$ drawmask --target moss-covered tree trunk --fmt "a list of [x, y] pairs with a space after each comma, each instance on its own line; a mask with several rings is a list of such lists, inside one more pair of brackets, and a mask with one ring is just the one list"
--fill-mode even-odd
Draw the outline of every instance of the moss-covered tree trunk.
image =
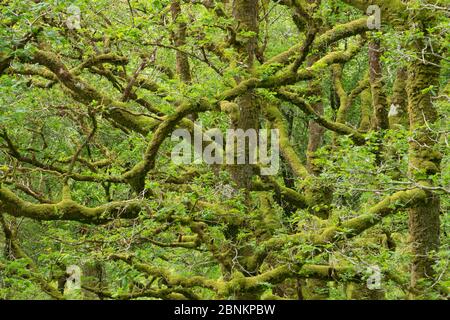
[[[408, 68], [407, 86], [409, 122], [411, 135], [409, 149], [409, 175], [418, 185], [422, 185], [426, 188], [433, 186], [433, 176], [440, 172], [440, 165], [441, 155], [437, 148], [436, 142], [437, 133], [431, 128], [438, 117], [437, 111], [433, 102], [433, 95], [439, 91], [440, 62], [441, 52], [440, 43], [433, 42], [427, 33], [434, 24], [435, 17], [431, 11], [411, 11], [409, 24], [417, 38], [410, 45], [410, 49], [415, 53], [417, 58], [411, 62]], [[418, 295], [427, 296], [426, 288], [434, 276], [433, 266], [435, 259], [435, 254], [439, 248], [440, 218], [440, 199], [436, 193], [428, 191], [428, 197], [413, 208], [409, 209], [409, 228], [413, 257], [411, 269], [411, 286]]]
[[[436, 135], [430, 127], [437, 118], [437, 113], [432, 100], [432, 88], [437, 91], [440, 70], [438, 57], [434, 55], [424, 41], [418, 41], [413, 44], [417, 52], [425, 52], [426, 61], [422, 60], [416, 61], [410, 64], [408, 71], [407, 91], [408, 95], [408, 108], [411, 134], [409, 156], [409, 169], [411, 177], [419, 184], [428, 187], [433, 186], [432, 176], [439, 173], [441, 155], [435, 148]], [[440, 224], [439, 213], [440, 209], [439, 198], [437, 194], [429, 192], [427, 199], [409, 210], [409, 228], [412, 247], [413, 259], [411, 270], [411, 286], [421, 292], [425, 288], [422, 280], [433, 278], [433, 251], [438, 251]]]
[[[316, 152], [321, 145], [323, 140], [323, 136], [325, 131], [324, 127], [323, 127], [314, 120], [310, 120], [308, 124], [308, 138], [306, 166], [307, 169], [310, 174], [318, 174], [321, 170], [314, 164], [315, 154]], [[319, 101], [314, 103], [312, 106], [318, 115], [323, 115], [324, 111], [323, 103], [321, 101], [322, 92], [321, 83], [318, 81], [314, 81], [311, 85], [311, 95], [316, 95], [319, 99]], [[308, 66], [310, 66], [319, 59], [317, 56], [313, 56], [308, 59]]]
[[[313, 120], [310, 120], [308, 124], [308, 139], [306, 165], [308, 172], [312, 175], [316, 176], [320, 174], [321, 168], [314, 163], [315, 155], [322, 143], [325, 130], [320, 124]], [[309, 300], [326, 300], [329, 296], [328, 281], [321, 279], [300, 279], [299, 282], [302, 299]], [[311, 195], [311, 198], [317, 197], [321, 200], [326, 197], [332, 198], [332, 191], [320, 186], [315, 188], [311, 187], [306, 191], [306, 195]], [[322, 94], [322, 90], [320, 81], [314, 81], [311, 85], [311, 94], [321, 98]], [[323, 115], [324, 111], [323, 103], [320, 100], [311, 105], [318, 114]], [[329, 215], [328, 210], [321, 210], [313, 213], [323, 219], [328, 219]], [[318, 60], [317, 56], [312, 56], [308, 61], [308, 67]]]
[[372, 103], [374, 112], [373, 125], [374, 130], [387, 129], [389, 125], [388, 118], [387, 105], [386, 98], [383, 87], [382, 69], [381, 60], [381, 48], [379, 40], [374, 40], [369, 43], [369, 66], [370, 84], [372, 96]]
[[[172, 2], [170, 9], [171, 8], [172, 19], [175, 24], [175, 29], [173, 33], [173, 40], [176, 48], [183, 47], [186, 43], [186, 32], [187, 26], [186, 22], [182, 21], [180, 1], [176, 0]], [[191, 74], [189, 60], [187, 54], [181, 50], [176, 50], [176, 71], [181, 80], [185, 83], [190, 83], [192, 79], [191, 78]]]
[[[235, 0], [232, 4], [232, 14], [235, 20], [235, 39], [233, 44], [239, 55], [239, 60], [237, 63], [244, 66], [245, 71], [251, 74], [253, 71], [254, 62], [257, 48], [258, 32], [258, 0]], [[241, 129], [245, 131], [249, 129], [253, 129], [257, 130], [259, 126], [259, 112], [253, 90], [249, 90], [236, 99], [239, 110], [237, 119], [233, 119], [233, 125], [234, 129]], [[239, 187], [244, 188], [249, 188], [251, 183], [251, 178], [253, 174], [253, 166], [248, 163], [248, 158], [246, 157], [246, 164], [232, 166], [232, 177]], [[246, 156], [249, 154], [248, 149], [250, 146], [246, 144], [244, 150], [238, 150], [238, 152], [243, 152]], [[241, 80], [237, 79], [238, 83]]]
[[[312, 174], [317, 173], [321, 170], [314, 164], [315, 154], [318, 149], [321, 145], [323, 138], [324, 132], [324, 128], [314, 120], [310, 120], [308, 124], [308, 135], [307, 158], [307, 168], [308, 172]], [[322, 115], [324, 111], [323, 104], [320, 102], [314, 104], [314, 109], [318, 114]]]
[[358, 130], [362, 132], [366, 132], [370, 129], [372, 110], [372, 106], [371, 101], [372, 101], [370, 89], [365, 89], [367, 90], [362, 91], [360, 95], [361, 105], [361, 116]]

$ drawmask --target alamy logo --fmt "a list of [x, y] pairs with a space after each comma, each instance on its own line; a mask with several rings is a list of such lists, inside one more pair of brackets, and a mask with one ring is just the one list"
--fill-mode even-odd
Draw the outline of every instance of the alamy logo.
[[82, 272], [80, 267], [76, 265], [71, 265], [67, 267], [66, 272], [68, 276], [66, 280], [66, 284], [65, 286], [67, 291], [71, 291], [73, 290], [80, 289], [81, 287], [81, 276]]
[[74, 5], [70, 5], [67, 9], [67, 14], [69, 15], [66, 21], [66, 24], [69, 29], [72, 30], [76, 29], [77, 30], [81, 28], [81, 12], [80, 8]]
[[366, 281], [367, 287], [370, 290], [377, 290], [381, 289], [381, 270], [379, 266], [375, 265], [376, 266], [369, 266], [366, 271], [369, 276]]
[[195, 123], [192, 138], [192, 133], [186, 129], [178, 129], [174, 131], [171, 137], [172, 141], [177, 141], [181, 138], [183, 139], [172, 149], [171, 156], [172, 161], [177, 164], [198, 164], [202, 163], [211, 164], [226, 164], [230, 165], [237, 164], [252, 164], [260, 166], [260, 171], [262, 175], [274, 175], [278, 172], [279, 166], [279, 133], [278, 129], [261, 129], [257, 130], [253, 129], [249, 129], [245, 131], [241, 129], [228, 129], [225, 134], [218, 129], [209, 129], [204, 132], [201, 123]]
[[381, 27], [381, 10], [379, 6], [377, 5], [369, 5], [366, 12], [369, 16], [367, 23], [368, 28], [371, 30], [377, 29], [378, 31]]

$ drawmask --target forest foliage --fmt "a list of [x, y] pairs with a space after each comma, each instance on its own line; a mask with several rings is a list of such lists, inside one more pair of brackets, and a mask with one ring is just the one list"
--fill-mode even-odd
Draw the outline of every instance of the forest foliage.
[[[0, 299], [447, 299], [449, 290], [450, 164], [448, 135], [450, 110], [449, 7], [448, 1], [402, 0], [274, 0], [0, 0], [0, 283]], [[201, 122], [202, 129], [278, 129], [280, 136], [280, 168], [276, 176], [261, 175], [259, 165], [177, 164], [171, 160], [172, 132], [179, 127], [192, 133]], [[380, 28], [373, 28], [376, 17], [367, 15], [369, 5], [380, 13]]]

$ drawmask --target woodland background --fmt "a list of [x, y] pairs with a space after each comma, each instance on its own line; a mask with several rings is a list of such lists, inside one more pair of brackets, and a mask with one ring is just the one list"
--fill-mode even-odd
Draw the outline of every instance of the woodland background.
[[[126, 1], [0, 0], [0, 225], [0, 299], [447, 299], [449, 284], [449, 189], [450, 173], [449, 142], [449, 5], [447, 1], [355, 0], [132, 0]], [[196, 119], [207, 128], [271, 128], [280, 130], [281, 168], [277, 176], [261, 176], [256, 165], [175, 165], [170, 159], [172, 131], [177, 128], [194, 129]], [[372, 18], [365, 13], [369, 5], [377, 5], [381, 13], [381, 29], [370, 29]], [[81, 268], [80, 289], [73, 289], [79, 282], [72, 266]]]

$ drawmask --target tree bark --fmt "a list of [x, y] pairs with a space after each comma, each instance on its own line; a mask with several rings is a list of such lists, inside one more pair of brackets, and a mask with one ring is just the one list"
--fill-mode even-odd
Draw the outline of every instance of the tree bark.
[[[258, 20], [258, 0], [234, 0], [232, 6], [232, 13], [238, 27], [235, 31], [237, 35], [234, 45], [239, 54], [239, 63], [242, 64], [247, 72], [252, 73], [257, 48]], [[239, 108], [238, 119], [233, 119], [233, 125], [234, 129], [241, 129], [245, 131], [249, 129], [253, 129], [257, 130], [259, 126], [259, 112], [254, 95], [253, 90], [249, 90], [235, 100]], [[253, 173], [253, 166], [247, 162], [246, 164], [236, 165], [232, 166], [231, 171], [232, 176], [237, 185], [241, 188], [249, 188], [251, 184], [251, 180]], [[245, 144], [245, 149], [237, 152], [243, 152], [246, 156], [250, 147], [256, 147]], [[252, 35], [241, 36], [244, 33], [252, 32]]]
[[382, 68], [380, 59], [381, 55], [381, 48], [379, 40], [374, 40], [369, 43], [369, 68], [370, 82], [372, 97], [372, 103], [374, 111], [374, 117], [373, 128], [377, 131], [381, 129], [388, 129], [389, 126], [386, 97], [383, 89]]
[[[408, 71], [407, 89], [408, 97], [408, 108], [411, 136], [409, 150], [409, 174], [419, 184], [426, 186], [433, 186], [432, 176], [440, 172], [440, 166], [441, 154], [435, 149], [436, 133], [431, 130], [430, 125], [437, 120], [437, 111], [433, 105], [432, 98], [431, 86], [437, 90], [440, 71], [438, 55], [432, 54], [431, 50], [424, 40], [418, 40], [413, 46], [416, 51], [422, 55], [422, 51], [428, 60], [413, 61], [410, 65]], [[432, 266], [434, 262], [433, 252], [438, 250], [439, 246], [440, 218], [439, 220], [440, 206], [439, 196], [429, 191], [427, 199], [409, 210], [409, 229], [412, 246], [413, 259], [411, 269], [411, 287], [422, 293], [426, 287], [422, 280], [432, 279], [434, 274]]]
[[[172, 19], [176, 26], [173, 36], [175, 46], [178, 48], [186, 44], [186, 32], [187, 26], [185, 22], [177, 21], [181, 13], [180, 1], [176, 0], [172, 2], [171, 7]], [[186, 83], [190, 83], [192, 81], [189, 61], [188, 56], [184, 52], [177, 50], [176, 53], [176, 71], [182, 82]]]

